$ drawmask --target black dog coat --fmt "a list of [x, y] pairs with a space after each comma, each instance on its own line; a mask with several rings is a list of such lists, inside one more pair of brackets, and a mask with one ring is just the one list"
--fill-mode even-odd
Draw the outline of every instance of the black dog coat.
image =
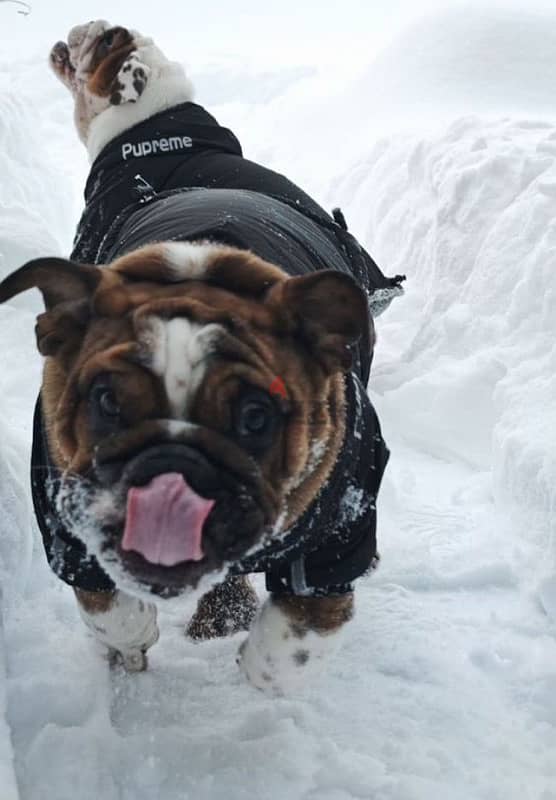
[[[370, 313], [378, 313], [400, 292], [401, 277], [386, 279], [372, 259], [347, 231], [341, 213], [333, 218], [285, 177], [243, 158], [238, 140], [197, 104], [186, 103], [140, 123], [111, 142], [94, 161], [85, 191], [86, 206], [77, 231], [72, 258], [78, 262], [104, 264], [144, 244], [160, 241], [211, 241], [248, 249], [293, 276], [332, 268], [350, 274], [367, 293]], [[365, 572], [376, 558], [376, 498], [388, 455], [377, 418], [365, 390], [370, 371], [371, 349], [368, 339], [354, 347], [354, 367], [345, 382], [347, 415], [345, 441], [329, 480], [297, 523], [269, 548], [230, 566], [230, 573], [265, 572], [270, 590], [302, 594], [324, 594], [349, 590], [351, 581]], [[39, 401], [35, 414], [32, 459], [32, 486], [34, 505], [50, 566], [66, 583], [90, 591], [111, 590], [115, 586], [94, 558], [87, 555], [84, 545], [62, 525], [55, 510], [59, 475], [49, 456]]]

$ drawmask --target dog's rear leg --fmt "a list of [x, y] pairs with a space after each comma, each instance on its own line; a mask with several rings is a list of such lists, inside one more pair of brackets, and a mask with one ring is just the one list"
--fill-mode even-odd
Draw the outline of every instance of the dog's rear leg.
[[242, 576], [228, 578], [201, 597], [198, 604], [197, 609], [188, 626], [186, 632], [189, 637], [195, 640], [202, 640], [230, 635], [242, 630], [248, 630], [256, 614], [257, 608], [257, 596], [248, 579]]
[[285, 694], [305, 683], [320, 672], [328, 657], [339, 647], [342, 638], [340, 631], [353, 615], [353, 592], [338, 595], [308, 597], [271, 594], [265, 603], [247, 638], [240, 648], [238, 662], [241, 670], [255, 687], [276, 694]]
[[108, 592], [92, 592], [74, 589], [80, 614], [86, 626], [101, 643], [107, 647], [111, 658], [122, 662], [126, 670], [131, 672], [142, 671], [147, 667], [146, 651], [157, 641], [159, 634], [156, 619], [156, 606], [120, 591]]

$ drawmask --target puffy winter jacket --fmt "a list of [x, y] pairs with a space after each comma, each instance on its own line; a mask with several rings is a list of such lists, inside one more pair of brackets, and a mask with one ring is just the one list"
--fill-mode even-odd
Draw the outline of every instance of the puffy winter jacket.
[[[72, 259], [101, 265], [146, 243], [169, 240], [209, 240], [248, 249], [294, 276], [332, 268], [352, 275], [368, 295], [370, 313], [377, 315], [400, 291], [401, 276], [386, 279], [372, 259], [348, 231], [340, 213], [330, 216], [304, 192], [281, 175], [243, 158], [237, 138], [197, 104], [187, 103], [147, 119], [111, 142], [94, 161], [85, 191], [86, 206], [77, 230]], [[352, 580], [364, 573], [376, 558], [376, 498], [388, 455], [376, 415], [365, 390], [371, 363], [371, 348], [368, 340], [359, 342], [354, 351], [354, 367], [345, 380], [347, 417], [345, 441], [329, 480], [297, 523], [276, 544], [234, 565], [231, 573], [264, 571], [271, 591], [304, 594], [321, 594], [348, 591]], [[49, 562], [63, 580], [84, 590], [108, 590], [114, 585], [95, 559], [87, 556], [84, 545], [62, 526], [54, 508], [59, 476], [49, 456], [39, 400], [35, 414], [32, 471], [33, 499]]]

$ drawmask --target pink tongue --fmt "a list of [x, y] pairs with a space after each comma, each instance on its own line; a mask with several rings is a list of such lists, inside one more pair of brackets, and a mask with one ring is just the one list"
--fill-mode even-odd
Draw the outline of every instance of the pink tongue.
[[205, 499], [196, 494], [188, 485], [180, 473], [167, 473], [154, 477], [147, 486], [131, 488], [128, 492], [126, 522], [121, 546], [123, 550], [132, 550], [138, 552], [149, 562], [166, 566], [172, 566], [185, 561], [200, 561], [204, 556], [201, 543], [203, 525], [214, 504], [214, 500]]

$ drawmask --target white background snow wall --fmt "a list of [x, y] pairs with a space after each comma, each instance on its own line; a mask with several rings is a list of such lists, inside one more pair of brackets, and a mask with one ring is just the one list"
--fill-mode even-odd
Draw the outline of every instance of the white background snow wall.
[[[398, 322], [402, 361], [384, 363], [391, 343], [382, 339], [372, 385], [387, 396], [387, 405], [410, 420], [409, 435], [417, 442], [431, 446], [441, 455], [457, 453], [478, 469], [493, 470], [497, 501], [541, 513], [540, 521], [549, 526], [556, 498], [556, 448], [548, 446], [556, 430], [556, 168], [556, 127], [539, 120], [485, 122], [473, 117], [454, 122], [445, 133], [434, 138], [385, 140], [376, 144], [370, 156], [358, 161], [333, 191], [357, 232], [372, 248], [379, 262], [393, 272], [408, 273], [407, 297], [393, 306], [387, 322]], [[425, 406], [419, 400], [424, 392], [429, 400]]]

